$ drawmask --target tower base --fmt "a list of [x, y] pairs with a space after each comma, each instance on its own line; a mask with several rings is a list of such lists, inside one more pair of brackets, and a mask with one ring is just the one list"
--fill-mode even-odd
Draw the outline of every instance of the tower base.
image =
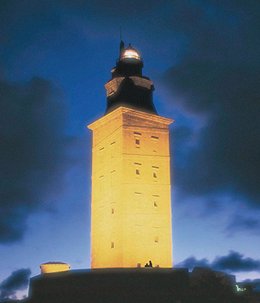
[[30, 297], [24, 302], [31, 303], [147, 303], [221, 303], [240, 303], [249, 301], [241, 301], [240, 297], [235, 291], [235, 277], [222, 272], [214, 271], [208, 268], [201, 268], [197, 267], [190, 273], [185, 269], [147, 268], [138, 268], [77, 270], [66, 272], [44, 274], [31, 279], [30, 284]]
[[29, 296], [28, 303], [65, 303], [69, 302], [78, 303], [131, 303], [156, 302], [164, 303], [185, 302], [185, 297], [187, 293], [189, 285], [189, 275], [187, 269], [172, 269], [150, 268], [131, 268], [127, 269], [105, 269], [83, 270], [77, 270], [60, 273], [54, 273], [37, 276], [32, 278], [30, 282]]

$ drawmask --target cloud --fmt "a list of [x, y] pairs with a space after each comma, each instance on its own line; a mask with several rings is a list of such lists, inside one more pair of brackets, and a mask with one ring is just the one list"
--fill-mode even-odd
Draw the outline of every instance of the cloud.
[[[258, 160], [260, 145], [258, 119], [259, 105], [257, 97], [260, 93], [257, 83], [257, 73], [250, 68], [234, 67], [227, 70], [226, 66], [215, 63], [200, 63], [191, 62], [179, 67], [168, 77], [179, 87], [179, 94], [185, 94], [183, 105], [189, 110], [200, 113], [206, 113], [208, 117], [207, 126], [200, 131], [200, 148], [190, 152], [186, 167], [177, 180], [179, 186], [187, 193], [193, 195], [207, 194], [212, 192], [231, 191], [234, 195], [242, 196], [250, 201], [251, 205], [259, 207], [260, 199], [258, 181], [258, 175], [260, 164]], [[178, 162], [175, 167], [178, 169]]]
[[235, 232], [247, 231], [247, 232], [259, 234], [260, 225], [260, 221], [258, 217], [249, 216], [235, 215], [231, 220], [227, 226], [225, 230], [228, 234], [231, 234]]
[[198, 260], [194, 257], [192, 256], [175, 265], [177, 267], [184, 267], [190, 269], [190, 270], [194, 268], [195, 267], [210, 267], [209, 261], [205, 258], [200, 260]]
[[47, 207], [47, 199], [57, 192], [59, 187], [62, 183], [64, 171], [66, 167], [66, 148], [68, 144], [67, 139], [64, 134], [64, 130], [66, 117], [64, 109], [64, 105], [60, 98], [59, 94], [49, 81], [39, 78], [35, 78], [25, 85], [12, 84], [5, 81], [0, 81], [0, 108], [1, 106], [0, 119], [1, 123], [0, 132], [1, 147], [0, 152], [0, 176], [1, 180], [0, 189], [0, 243], [8, 243], [16, 241], [22, 238], [26, 228], [26, 219], [33, 212]]
[[31, 274], [31, 270], [29, 269], [20, 269], [11, 273], [11, 275], [1, 282], [0, 287], [0, 300], [3, 300], [11, 298], [15, 298], [15, 295], [16, 291], [25, 289], [28, 287], [29, 279], [29, 278]]
[[[197, 146], [190, 149], [185, 159], [185, 166], [176, 160], [175, 164], [176, 184], [183, 194], [189, 196], [200, 196], [215, 193], [225, 193], [231, 195], [234, 200], [243, 200], [248, 202], [251, 207], [260, 207], [259, 175], [260, 165], [259, 159], [260, 141], [260, 131], [258, 113], [260, 109], [259, 99], [260, 89], [258, 81], [260, 69], [260, 60], [257, 54], [260, 50], [260, 46], [255, 42], [260, 33], [259, 20], [254, 12], [255, 5], [231, 2], [227, 4], [209, 5], [200, 6], [199, 4], [190, 7], [180, 6], [185, 17], [182, 22], [178, 19], [172, 18], [172, 24], [187, 37], [189, 49], [181, 59], [179, 63], [169, 69], [163, 77], [164, 86], [173, 94], [171, 104], [177, 108], [181, 108], [183, 113], [196, 115], [205, 119], [205, 126], [200, 129]], [[231, 14], [228, 9], [230, 6], [234, 9]], [[176, 145], [175, 149], [182, 148]], [[187, 136], [191, 135], [187, 131]]]
[[197, 260], [195, 257], [189, 257], [175, 266], [180, 267], [186, 267], [190, 269], [197, 267], [209, 267], [215, 270], [226, 271], [235, 273], [236, 272], [243, 272], [260, 271], [260, 260], [256, 260], [248, 257], [244, 257], [244, 255], [234, 251], [230, 251], [226, 256], [217, 256], [211, 263], [206, 259]]
[[217, 257], [215, 259], [212, 263], [211, 266], [216, 269], [219, 270], [225, 270], [233, 272], [245, 272], [256, 271], [260, 271], [260, 260], [255, 260], [251, 258], [247, 258], [243, 256], [244, 255], [234, 251], [230, 251], [228, 255], [227, 256]]

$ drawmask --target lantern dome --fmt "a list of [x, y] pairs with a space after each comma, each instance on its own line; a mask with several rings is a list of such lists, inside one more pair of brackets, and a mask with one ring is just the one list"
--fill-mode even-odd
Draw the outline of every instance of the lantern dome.
[[126, 48], [124, 48], [121, 52], [120, 57], [120, 61], [131, 59], [130, 60], [132, 59], [140, 61], [142, 60], [140, 54], [136, 49], [131, 46], [131, 44]]

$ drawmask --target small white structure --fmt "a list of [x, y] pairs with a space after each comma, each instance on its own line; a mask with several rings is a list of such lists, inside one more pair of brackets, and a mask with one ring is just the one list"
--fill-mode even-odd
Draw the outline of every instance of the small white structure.
[[69, 271], [70, 269], [70, 265], [66, 263], [62, 262], [48, 262], [40, 265], [41, 273], [42, 274], [52, 273], [61, 272]]

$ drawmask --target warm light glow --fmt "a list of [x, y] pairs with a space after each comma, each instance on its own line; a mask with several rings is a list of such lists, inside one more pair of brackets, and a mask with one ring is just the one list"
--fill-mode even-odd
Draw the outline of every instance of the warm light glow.
[[93, 132], [92, 167], [92, 193], [91, 216], [91, 268], [131, 267], [143, 267], [151, 260], [154, 267], [172, 267], [171, 201], [170, 186], [169, 126], [172, 120], [155, 115], [121, 107], [108, 114], [88, 126]]
[[121, 59], [134, 59], [141, 60], [140, 55], [137, 53], [138, 52], [132, 49], [126, 49], [123, 53], [121, 57]]
[[70, 269], [70, 265], [66, 263], [60, 262], [47, 262], [49, 263], [44, 263], [40, 265], [41, 272], [42, 274], [51, 273], [62, 272], [69, 271]]

